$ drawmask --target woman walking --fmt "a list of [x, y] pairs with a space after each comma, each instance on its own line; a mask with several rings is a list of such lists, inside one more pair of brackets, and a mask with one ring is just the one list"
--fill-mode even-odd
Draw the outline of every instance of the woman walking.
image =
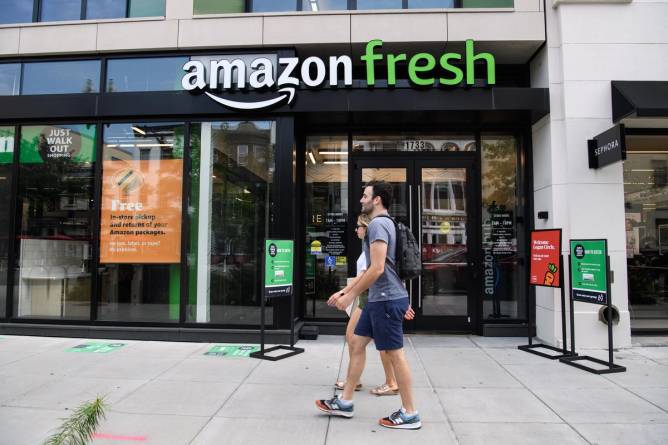
[[[393, 368], [390, 360], [385, 351], [379, 351], [385, 375], [385, 382], [382, 384], [370, 390], [370, 393], [378, 396], [393, 395], [399, 395], [398, 386]], [[363, 309], [367, 301], [368, 292], [364, 292], [359, 298], [359, 302], [353, 301], [351, 311], [347, 311], [350, 317], [346, 329], [346, 341], [349, 343], [352, 338], [354, 331]], [[335, 294], [343, 294], [353, 287], [356, 282], [362, 277], [367, 268], [367, 261], [363, 250], [357, 260], [357, 273], [355, 278], [343, 289]], [[360, 240], [364, 240], [368, 226], [371, 220], [367, 214], [359, 214], [355, 231]], [[405, 315], [405, 319], [410, 320], [414, 318], [414, 312], [410, 306]], [[336, 381], [335, 388], [339, 390], [344, 390], [345, 381]], [[360, 383], [356, 386], [355, 391], [362, 390], [362, 384]]]

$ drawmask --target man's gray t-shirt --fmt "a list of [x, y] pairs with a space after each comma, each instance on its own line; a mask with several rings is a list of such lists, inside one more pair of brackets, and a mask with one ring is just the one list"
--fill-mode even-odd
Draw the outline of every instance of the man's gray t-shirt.
[[367, 261], [367, 271], [371, 264], [370, 245], [375, 241], [384, 242], [388, 245], [384, 272], [369, 289], [369, 296], [368, 301], [373, 302], [386, 301], [407, 298], [408, 294], [401, 280], [398, 276], [394, 267], [396, 255], [396, 231], [394, 223], [390, 218], [380, 216], [374, 218], [369, 225], [367, 231], [367, 238], [363, 244], [363, 248]]

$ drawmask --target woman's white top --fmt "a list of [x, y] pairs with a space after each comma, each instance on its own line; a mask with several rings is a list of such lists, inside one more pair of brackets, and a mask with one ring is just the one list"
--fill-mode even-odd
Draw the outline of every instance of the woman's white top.
[[367, 270], [367, 266], [366, 257], [363, 251], [362, 252], [358, 259], [356, 264], [357, 268], [357, 276], [360, 276], [363, 272]]

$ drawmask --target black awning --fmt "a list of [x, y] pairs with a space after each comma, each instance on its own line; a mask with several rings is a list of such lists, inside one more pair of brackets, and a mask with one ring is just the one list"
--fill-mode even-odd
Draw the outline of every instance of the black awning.
[[622, 119], [628, 117], [668, 117], [668, 81], [611, 81], [612, 95], [612, 109], [613, 121], [617, 122]]
[[[384, 112], [505, 112], [513, 114], [520, 112], [528, 114], [532, 124], [549, 113], [549, 94], [547, 88], [493, 87], [489, 88], [456, 88], [442, 89], [386, 88], [298, 89], [294, 106], [282, 104], [263, 113], [290, 114], [302, 113], [361, 112], [365, 113]], [[193, 94], [183, 91], [171, 92], [144, 92], [130, 93], [15, 96], [0, 97], [0, 122], [11, 122], [29, 119], [34, 120], [73, 119], [161, 117], [187, 116], [200, 117], [240, 114], [222, 106], [201, 94]], [[262, 92], [247, 91], [233, 93], [234, 97], [242, 101], [260, 100], [267, 95]]]

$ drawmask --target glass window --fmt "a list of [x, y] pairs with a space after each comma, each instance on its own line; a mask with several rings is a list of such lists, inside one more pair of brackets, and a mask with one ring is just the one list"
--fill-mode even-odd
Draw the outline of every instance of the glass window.
[[627, 157], [623, 167], [625, 204], [628, 278], [629, 286], [629, 306], [632, 329], [668, 329], [668, 135], [630, 135], [626, 137]]
[[[307, 138], [306, 145], [305, 190], [306, 231], [305, 281], [305, 294], [307, 302], [305, 314], [309, 317], [345, 318], [346, 313], [326, 305], [327, 300], [332, 293], [346, 286], [348, 271], [347, 258], [348, 254], [347, 243], [349, 233], [348, 220], [348, 136], [312, 136]], [[334, 265], [330, 262], [326, 263], [327, 257], [335, 257]]]
[[184, 125], [179, 123], [127, 123], [105, 125], [104, 130], [102, 192], [100, 234], [100, 266], [99, 273], [101, 288], [99, 307], [99, 320], [178, 322], [180, 313], [182, 188]]
[[15, 298], [14, 313], [17, 317], [40, 318], [88, 319], [90, 315], [91, 277], [91, 255], [94, 185], [96, 126], [91, 124], [49, 126], [23, 126], [21, 130], [18, 200], [18, 216], [16, 242]]
[[9, 240], [10, 216], [12, 212], [10, 206], [12, 175], [12, 167], [14, 152], [14, 127], [0, 127], [0, 318], [5, 317], [8, 270]]
[[101, 19], [124, 18], [126, 17], [126, 0], [87, 0], [86, 9], [86, 19]]
[[44, 22], [49, 21], [57, 21], [80, 20], [81, 16], [82, 0], [41, 0], [40, 17], [40, 21]]
[[22, 23], [33, 22], [33, 2], [29, 0], [0, 0], [0, 11], [3, 11], [0, 15], [0, 24]]
[[25, 63], [21, 95], [54, 94], [95, 93], [99, 92], [100, 60], [84, 61], [44, 62]]
[[518, 142], [513, 136], [501, 135], [488, 135], [482, 134], [482, 234], [483, 256], [483, 302], [484, 318], [488, 320], [521, 319], [526, 318], [525, 301], [525, 284], [523, 268], [522, 249], [518, 250], [518, 246], [524, 246], [523, 209], [519, 198], [521, 189], [519, 179], [521, 174], [518, 161]]
[[295, 11], [297, 7], [297, 0], [252, 0], [252, 12], [274, 12], [291, 11]]
[[[226, 121], [222, 122], [208, 122], [192, 126], [191, 150], [192, 156], [191, 187], [188, 207], [190, 223], [188, 265], [189, 269], [189, 299], [187, 307], [187, 320], [192, 322], [237, 325], [259, 325], [262, 293], [262, 255], [264, 239], [268, 238], [273, 211], [271, 198], [274, 190], [276, 123], [272, 121]], [[272, 324], [273, 310], [269, 299], [266, 315], [267, 323]]]
[[0, 64], [0, 96], [8, 96], [19, 95], [20, 91], [20, 79], [21, 65], [17, 63], [13, 64]]
[[184, 73], [182, 67], [188, 61], [188, 57], [158, 57], [154, 58], [110, 59], [107, 66], [106, 92], [166, 91], [172, 91], [181, 90], [181, 79]]
[[475, 136], [464, 134], [437, 134], [433, 135], [421, 133], [403, 133], [401, 134], [392, 134], [366, 135], [362, 134], [353, 136], [353, 150], [367, 152], [384, 151], [475, 151], [476, 147]]
[[506, 7], [510, 8], [514, 7], [514, 0], [462, 0], [462, 8], [502, 8]]
[[360, 10], [386, 9], [402, 9], [402, 0], [357, 0], [357, 9]]
[[455, 8], [455, 0], [408, 0], [408, 9], [433, 8]]
[[348, 0], [302, 0], [302, 11], [315, 11], [340, 10], [348, 10]]
[[467, 299], [470, 286], [467, 273], [468, 265], [467, 259], [469, 247], [468, 230], [470, 211], [467, 205], [470, 197], [466, 196], [467, 184], [467, 169], [459, 168], [419, 167], [416, 171], [420, 179], [419, 200], [420, 212], [418, 213], [420, 230], [423, 267], [421, 283], [419, 289], [422, 306], [422, 314], [426, 316], [440, 316], [467, 315], [469, 311]]
[[234, 13], [240, 13], [245, 12], [245, 0], [194, 0], [194, 14], [211, 14]]
[[128, 17], [156, 17], [165, 16], [165, 0], [130, 0], [130, 3]]

